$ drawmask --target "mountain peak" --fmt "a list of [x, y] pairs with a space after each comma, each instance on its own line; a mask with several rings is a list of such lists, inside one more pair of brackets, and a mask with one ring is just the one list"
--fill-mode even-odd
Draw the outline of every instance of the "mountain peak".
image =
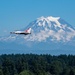
[[50, 22], [55, 22], [56, 25], [58, 25], [58, 27], [61, 27], [59, 21], [60, 17], [54, 17], [50, 16], [46, 17], [42, 16], [43, 17], [37, 18], [36, 22], [37, 20], [36, 24], [37, 22], [38, 26], [45, 26], [46, 24], [50, 25], [52, 23]]
[[[16, 34], [12, 35], [9, 35], [5, 37], [0, 37], [0, 44], [1, 42], [0, 47], [0, 49], [2, 49], [1, 53], [4, 49], [9, 51], [9, 48], [11, 53], [11, 51], [22, 52], [20, 53], [24, 52], [31, 53], [29, 52], [36, 53], [38, 52], [43, 53], [47, 53], [45, 52], [50, 53], [52, 53], [52, 49], [56, 54], [56, 52], [54, 51], [59, 50], [58, 52], [60, 52], [64, 50], [64, 52], [68, 51], [69, 50], [74, 50], [75, 46], [75, 29], [69, 24], [65, 21], [59, 17], [51, 17], [53, 16], [43, 17], [43, 16], [31, 22], [24, 30], [30, 27], [31, 29], [31, 34], [24, 36], [26, 35], [14, 35]], [[24, 51], [19, 51], [22, 50]], [[74, 51], [70, 51], [72, 52]]]
[[60, 19], [60, 17], [56, 17], [50, 16], [46, 17], [42, 16], [36, 19], [41, 20], [45, 19], [52, 20], [56, 20]]
[[47, 39], [51, 40], [52, 41], [56, 41], [54, 40], [59, 41], [71, 41], [73, 37], [74, 39], [75, 35], [75, 31], [72, 27], [72, 26], [69, 25], [69, 24], [59, 17], [54, 17], [50, 16], [46, 17], [42, 16], [43, 17], [38, 18], [32, 22], [31, 22], [29, 26], [32, 28], [32, 33], [29, 37], [27, 36], [26, 40], [28, 37], [28, 40], [33, 41], [47, 41]]
[[47, 19], [53, 21], [61, 19], [59, 18], [61, 17], [56, 17], [48, 16]]
[[18, 36], [22, 38], [21, 39], [29, 41], [41, 41], [39, 42], [45, 41], [49, 41], [47, 40], [54, 41], [64, 41], [62, 42], [71, 41], [74, 37], [75, 39], [75, 29], [71, 28], [73, 27], [71, 26], [66, 22], [59, 17], [54, 17], [50, 16], [46, 17], [42, 16], [43, 17], [38, 18], [29, 24], [29, 25], [25, 28], [30, 27], [32, 32], [31, 33], [30, 35], [24, 36]]
[[54, 17], [50, 16], [46, 17], [42, 16], [41, 17], [36, 19], [39, 21], [43, 21], [45, 20], [48, 21], [46, 20], [51, 21], [55, 21], [60, 19], [60, 17]]

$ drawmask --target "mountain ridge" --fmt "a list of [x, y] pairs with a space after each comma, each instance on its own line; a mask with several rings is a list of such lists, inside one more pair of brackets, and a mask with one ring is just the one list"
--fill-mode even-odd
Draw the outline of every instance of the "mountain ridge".
[[[26, 28], [22, 29], [24, 30], [30, 27], [31, 29], [31, 34], [24, 36], [26, 35], [14, 35], [16, 34], [9, 35], [5, 37], [0, 37], [0, 42], [1, 40], [0, 46], [1, 50], [0, 48], [1, 51], [4, 50], [3, 52], [4, 52], [6, 48], [6, 54], [7, 52], [10, 53], [35, 53], [35, 54], [39, 53], [43, 54], [41, 53], [45, 53], [58, 54], [65, 53], [69, 54], [70, 53], [74, 53], [75, 43], [74, 45], [75, 41], [75, 29], [69, 24], [65, 21], [59, 17], [54, 17], [50, 16], [48, 17], [42, 17], [38, 18], [30, 23], [29, 24]], [[3, 47], [3, 48], [1, 47], [2, 45]], [[70, 52], [68, 53], [66, 52]], [[56, 52], [58, 53], [55, 53]]]
[[[60, 17], [56, 17], [55, 18], [51, 16], [51, 17], [47, 17], [46, 19], [45, 17], [41, 17], [32, 22], [29, 25], [31, 27], [34, 34], [32, 38], [35, 36], [35, 38], [34, 39], [37, 38], [38, 41], [40, 41], [40, 39], [41, 37], [44, 37], [45, 40], [45, 37], [47, 38], [47, 37], [51, 36], [52, 38], [56, 38], [54, 40], [57, 39], [58, 41], [63, 40], [63, 41], [70, 41], [71, 38], [75, 36], [75, 29], [71, 25], [68, 26], [68, 23], [63, 20]], [[70, 34], [69, 32], [72, 32], [74, 35]], [[64, 35], [68, 35], [66, 36], [67, 38], [64, 38]], [[57, 36], [54, 36], [55, 34], [57, 34]], [[60, 20], [62, 23], [60, 23]], [[60, 34], [62, 34], [61, 36]], [[70, 37], [69, 35], [71, 35]], [[58, 36], [60, 36], [59, 38]], [[68, 38], [67, 36], [69, 36]], [[42, 36], [45, 35], [45, 36]], [[66, 32], [68, 32], [66, 33]], [[48, 33], [46, 34], [46, 33]], [[49, 34], [47, 35], [47, 34]], [[41, 37], [40, 36], [41, 35]], [[60, 37], [62, 37], [60, 38]], [[61, 39], [61, 38], [63, 38]], [[32, 39], [34, 41], [34, 40]], [[38, 33], [38, 34], [37, 33]], [[57, 34], [58, 33], [58, 34]], [[37, 34], [37, 35], [36, 34]], [[63, 34], [64, 34], [64, 35]], [[49, 36], [48, 36], [49, 35]], [[63, 36], [62, 35], [63, 35]], [[37, 37], [36, 37], [37, 36]], [[38, 36], [39, 36], [39, 37]], [[38, 37], [38, 38], [37, 37]], [[39, 37], [40, 37], [40, 38]], [[43, 39], [43, 38], [42, 38]], [[64, 40], [65, 39], [65, 40]]]

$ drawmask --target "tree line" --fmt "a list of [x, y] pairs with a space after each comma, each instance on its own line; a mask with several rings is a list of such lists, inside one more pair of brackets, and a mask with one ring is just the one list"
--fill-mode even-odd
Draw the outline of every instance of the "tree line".
[[75, 75], [75, 55], [62, 55], [54, 56], [53, 54], [53, 56], [49, 54], [43, 54], [39, 55], [35, 54], [7, 54], [9, 55], [3, 54], [5, 55], [0, 55], [0, 75]]

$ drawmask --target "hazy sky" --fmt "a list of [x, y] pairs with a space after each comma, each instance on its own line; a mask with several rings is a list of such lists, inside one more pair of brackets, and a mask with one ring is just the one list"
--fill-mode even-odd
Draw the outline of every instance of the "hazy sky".
[[10, 33], [10, 31], [18, 30], [24, 28], [32, 21], [39, 17], [43, 16], [47, 17], [48, 16], [55, 16], [59, 17], [58, 16], [62, 18], [73, 26], [75, 27], [75, 0], [0, 0], [0, 36], [4, 36]]

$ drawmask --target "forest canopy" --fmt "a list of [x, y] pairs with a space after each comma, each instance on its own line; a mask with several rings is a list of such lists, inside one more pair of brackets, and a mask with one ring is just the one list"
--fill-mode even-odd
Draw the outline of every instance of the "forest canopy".
[[75, 55], [64, 55], [54, 56], [53, 54], [53, 56], [49, 54], [43, 54], [39, 55], [35, 54], [8, 54], [10, 55], [3, 54], [5, 55], [0, 55], [0, 75], [75, 75]]

